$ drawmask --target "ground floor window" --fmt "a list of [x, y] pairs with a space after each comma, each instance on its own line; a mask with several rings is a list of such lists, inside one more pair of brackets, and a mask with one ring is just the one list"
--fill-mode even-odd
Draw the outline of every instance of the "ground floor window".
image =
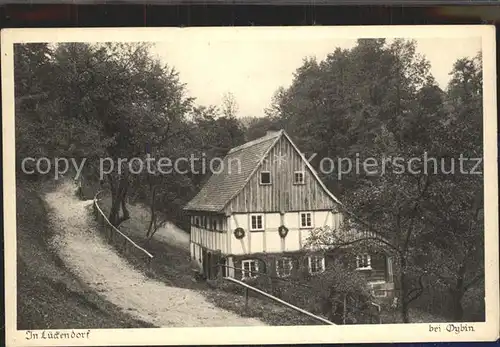
[[358, 270], [371, 269], [371, 256], [368, 254], [361, 254], [356, 257], [356, 267]]
[[279, 277], [286, 277], [291, 275], [292, 267], [292, 259], [290, 258], [285, 258], [287, 257], [283, 258], [277, 259], [276, 264], [276, 272]]
[[373, 290], [372, 293], [373, 296], [376, 297], [387, 297], [387, 291], [385, 290]]
[[257, 277], [258, 267], [258, 262], [255, 260], [243, 260], [242, 263], [242, 279], [248, 278], [252, 278]]
[[381, 281], [379, 282], [373, 282], [369, 283], [369, 286], [371, 290], [372, 295], [375, 297], [387, 297], [387, 290], [382, 286], [386, 283]]
[[325, 260], [324, 256], [309, 256], [308, 258], [308, 262], [309, 270], [310, 274], [315, 274], [323, 272], [325, 269]]

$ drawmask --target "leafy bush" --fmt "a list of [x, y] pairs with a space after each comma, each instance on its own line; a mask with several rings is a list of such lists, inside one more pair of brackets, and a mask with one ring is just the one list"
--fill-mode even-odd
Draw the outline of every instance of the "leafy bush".
[[[323, 316], [338, 324], [344, 324], [344, 304], [346, 308], [346, 323], [370, 323], [378, 320], [371, 304], [371, 298], [365, 278], [361, 275], [346, 268], [339, 260], [336, 264], [321, 274], [311, 275], [307, 272], [301, 273], [293, 277], [279, 278], [262, 275], [255, 278], [244, 279], [244, 282], [263, 291], [279, 298], [291, 304], [315, 314]], [[222, 290], [235, 294], [244, 295], [245, 289], [238, 285], [225, 281], [219, 281], [217, 287]], [[260, 296], [260, 294], [250, 291], [248, 296]]]

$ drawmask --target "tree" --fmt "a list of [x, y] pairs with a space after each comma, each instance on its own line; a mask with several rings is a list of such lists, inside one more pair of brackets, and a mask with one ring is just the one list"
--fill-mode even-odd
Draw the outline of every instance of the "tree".
[[[469, 198], [473, 196], [474, 188], [481, 189], [482, 184], [462, 177], [447, 179], [431, 172], [440, 168], [440, 159], [449, 160], [457, 156], [464, 137], [468, 144], [483, 145], [477, 137], [481, 116], [477, 111], [481, 109], [479, 91], [468, 85], [481, 85], [471, 64], [464, 61], [457, 63], [449, 90], [445, 93], [436, 84], [430, 72], [429, 62], [417, 53], [415, 41], [397, 40], [388, 43], [384, 40], [362, 39], [350, 50], [336, 50], [323, 61], [306, 60], [295, 74], [292, 85], [287, 90], [279, 90], [269, 112], [276, 115], [304, 152], [316, 154], [314, 165], [329, 188], [340, 197], [345, 221], [341, 231], [318, 230], [311, 241], [333, 247], [383, 247], [394, 259], [397, 267], [401, 317], [404, 322], [409, 322], [409, 308], [437, 275], [431, 265], [432, 260], [421, 256], [431, 250], [423, 240], [431, 234], [435, 239], [441, 237], [438, 227], [457, 219], [463, 234], [476, 239], [481, 226], [469, 231], [466, 222], [474, 215], [470, 198], [462, 216], [452, 205], [461, 204], [462, 198], [456, 199], [463, 191]], [[331, 170], [320, 165], [323, 158], [350, 159], [351, 168], [342, 166], [339, 160]], [[459, 114], [470, 114], [474, 119], [468, 125], [464, 124], [464, 133], [458, 134], [453, 130], [460, 127], [456, 120]], [[464, 262], [472, 266], [471, 256], [464, 260], [455, 256], [450, 261], [457, 266], [456, 273]], [[435, 249], [444, 259], [454, 251], [442, 249], [435, 241]], [[437, 158], [437, 163], [424, 163], [423, 154]], [[448, 212], [437, 215], [431, 204], [439, 205]], [[444, 201], [455, 201], [451, 204], [442, 204], [436, 197], [441, 194]], [[480, 249], [476, 240], [472, 249]], [[468, 150], [470, 156], [478, 151]], [[461, 244], [455, 244], [454, 249], [459, 249]]]
[[[431, 196], [426, 203], [428, 212], [426, 216], [434, 227], [429, 229], [422, 237], [421, 241], [429, 250], [427, 262], [431, 274], [436, 277], [436, 282], [445, 288], [451, 298], [451, 310], [453, 319], [460, 322], [464, 317], [464, 311], [462, 307], [462, 300], [466, 292], [484, 280], [484, 210], [482, 166], [475, 167], [482, 155], [482, 73], [481, 54], [475, 57], [459, 59], [454, 65], [452, 76], [447, 92], [446, 101], [448, 113], [441, 124], [434, 129], [434, 133], [440, 144], [440, 157], [446, 164], [447, 170], [437, 174], [431, 190]], [[471, 158], [461, 162], [456, 158]], [[439, 230], [439, 237], [436, 239], [435, 230]]]
[[247, 141], [251, 141], [266, 135], [268, 131], [278, 131], [281, 129], [280, 122], [278, 118], [274, 118], [267, 116], [264, 117], [251, 119], [247, 128], [246, 129], [246, 133], [245, 138], [246, 136]]
[[[186, 116], [191, 108], [192, 99], [186, 96], [184, 85], [180, 83], [177, 72], [151, 57], [148, 43], [109, 43], [103, 44], [66, 43], [53, 46], [20, 46], [16, 59], [19, 68], [18, 79], [22, 88], [18, 98], [20, 102], [31, 94], [42, 95], [43, 102], [37, 104], [35, 112], [19, 102], [18, 127], [21, 137], [20, 146], [30, 146], [52, 157], [65, 156], [76, 158], [87, 158], [85, 176], [104, 179], [111, 189], [112, 203], [109, 216], [110, 222], [116, 226], [129, 217], [126, 205], [126, 197], [137, 193], [130, 191], [141, 187], [130, 183], [138, 181], [136, 173], [132, 174], [129, 159], [136, 157], [141, 158], [175, 138], [190, 137], [184, 133], [187, 129]], [[35, 127], [40, 127], [46, 134], [38, 144], [34, 135]], [[110, 167], [100, 168], [100, 160], [105, 158], [111, 161]], [[28, 83], [33, 73], [36, 84], [30, 87]], [[29, 56], [32, 62], [26, 65], [24, 58]], [[142, 169], [139, 175], [145, 175]]]
[[[190, 198], [195, 194], [197, 189], [211, 173], [211, 169], [216, 169], [211, 160], [222, 157], [232, 148], [244, 142], [243, 131], [236, 118], [221, 116], [217, 107], [213, 106], [193, 106], [188, 112], [186, 119], [171, 128], [169, 137], [164, 137], [164, 142], [157, 146], [149, 146], [155, 150], [149, 153], [156, 158], [169, 158], [173, 164], [179, 159], [180, 166], [174, 167], [168, 172], [160, 172], [154, 164], [152, 164], [154, 173], [143, 176], [138, 176], [135, 185], [142, 188], [137, 190], [142, 192], [141, 196], [135, 195], [135, 199], [143, 201], [149, 206], [151, 219], [146, 232], [146, 237], [149, 241], [158, 229], [171, 220], [181, 226], [187, 226], [189, 221], [181, 209]], [[150, 143], [154, 142], [154, 138], [150, 138]]]
[[230, 118], [234, 118], [238, 115], [239, 107], [235, 98], [233, 94], [229, 92], [224, 94], [223, 98], [222, 107], [222, 113], [225, 117]]
[[[63, 157], [69, 157], [81, 162], [84, 158], [97, 159], [106, 153], [105, 148], [113, 143], [113, 137], [106, 137], [102, 135], [103, 127], [99, 121], [91, 117], [86, 117], [88, 109], [88, 104], [84, 104], [81, 113], [75, 110], [85, 102], [76, 102], [68, 89], [70, 86], [78, 86], [82, 77], [75, 72], [75, 64], [70, 62], [66, 57], [60, 55], [61, 51], [46, 44], [18, 44], [15, 49], [16, 109], [16, 151], [18, 165], [25, 157], [44, 157], [48, 158]], [[82, 46], [80, 53], [86, 54]]]

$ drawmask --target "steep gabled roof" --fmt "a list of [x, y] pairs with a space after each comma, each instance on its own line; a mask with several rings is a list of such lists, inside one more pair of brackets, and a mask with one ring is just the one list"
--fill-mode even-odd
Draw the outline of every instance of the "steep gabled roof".
[[223, 160], [219, 172], [214, 172], [207, 182], [198, 193], [184, 208], [183, 210], [198, 211], [221, 212], [232, 199], [243, 189], [254, 173], [260, 166], [266, 156], [282, 136], [284, 135], [304, 161], [315, 178], [326, 192], [335, 202], [340, 203], [336, 197], [330, 192], [319, 178], [316, 172], [284, 131], [280, 131], [271, 133], [265, 136], [231, 149]]

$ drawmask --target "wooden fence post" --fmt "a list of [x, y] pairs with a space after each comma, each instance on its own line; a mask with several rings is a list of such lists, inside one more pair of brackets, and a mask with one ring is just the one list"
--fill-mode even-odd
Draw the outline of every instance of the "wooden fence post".
[[248, 310], [249, 295], [249, 291], [248, 288], [245, 287], [245, 310]]
[[347, 294], [344, 294], [343, 307], [343, 323], [345, 326], [346, 322], [347, 308]]

